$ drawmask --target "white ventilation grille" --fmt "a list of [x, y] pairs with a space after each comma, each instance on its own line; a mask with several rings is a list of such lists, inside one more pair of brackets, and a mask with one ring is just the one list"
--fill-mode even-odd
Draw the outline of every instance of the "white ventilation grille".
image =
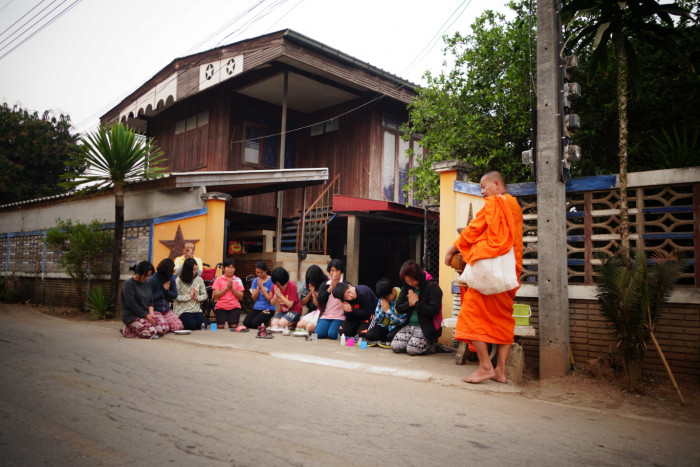
[[243, 72], [243, 54], [238, 56], [226, 58], [220, 60], [214, 61], [200, 65], [199, 91], [218, 84], [223, 81], [239, 74]]

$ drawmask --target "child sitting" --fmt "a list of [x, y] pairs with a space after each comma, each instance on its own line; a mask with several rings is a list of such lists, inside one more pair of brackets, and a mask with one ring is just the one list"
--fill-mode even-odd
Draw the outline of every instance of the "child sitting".
[[377, 304], [372, 321], [366, 335], [368, 346], [373, 346], [378, 345], [384, 348], [391, 348], [391, 342], [393, 338], [398, 330], [398, 326], [402, 325], [406, 319], [406, 315], [397, 314], [395, 310], [396, 303], [400, 290], [398, 287], [392, 287], [390, 279], [382, 278], [377, 282], [375, 290], [377, 295], [380, 299]]
[[299, 320], [302, 309], [302, 305], [297, 292], [297, 288], [294, 282], [290, 281], [288, 272], [284, 268], [278, 267], [273, 270], [271, 274], [271, 278], [274, 285], [270, 302], [274, 306], [279, 305], [279, 310], [272, 319], [270, 331], [275, 332], [280, 332], [291, 324]]

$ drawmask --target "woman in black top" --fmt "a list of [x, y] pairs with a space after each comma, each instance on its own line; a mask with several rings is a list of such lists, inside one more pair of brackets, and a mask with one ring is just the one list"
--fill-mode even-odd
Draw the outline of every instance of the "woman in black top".
[[172, 311], [171, 306], [172, 302], [177, 298], [177, 290], [176, 279], [173, 273], [174, 269], [174, 261], [169, 258], [162, 259], [156, 268], [156, 273], [151, 275], [147, 282], [151, 289], [154, 308], [154, 314], [162, 316], [168, 329], [166, 332], [172, 332], [185, 329], [179, 317]]
[[414, 261], [408, 260], [402, 266], [400, 270], [400, 277], [404, 284], [397, 300], [396, 309], [397, 314], [406, 315], [406, 320], [392, 341], [391, 348], [398, 353], [405, 352], [411, 355], [420, 355], [432, 353], [438, 338], [441, 334], [442, 306], [442, 292], [439, 286], [423, 268]]
[[123, 284], [120, 297], [122, 321], [126, 325], [122, 332], [125, 337], [134, 338], [149, 338], [156, 339], [166, 333], [167, 325], [163, 327], [164, 320], [161, 315], [159, 319], [154, 313], [153, 300], [150, 286], [146, 282], [154, 270], [153, 265], [147, 261], [143, 261], [129, 268], [135, 274]]

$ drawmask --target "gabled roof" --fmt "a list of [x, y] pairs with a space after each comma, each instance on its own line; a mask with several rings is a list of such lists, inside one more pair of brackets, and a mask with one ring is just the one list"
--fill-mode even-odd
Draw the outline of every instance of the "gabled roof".
[[386, 96], [406, 105], [415, 95], [416, 85], [312, 39], [288, 29], [220, 47], [174, 60], [103, 116], [102, 122], [123, 121], [156, 115], [177, 102], [233, 80], [237, 80], [236, 92], [274, 104], [282, 105], [283, 71], [288, 71], [288, 108], [303, 113], [307, 113], [369, 95]]

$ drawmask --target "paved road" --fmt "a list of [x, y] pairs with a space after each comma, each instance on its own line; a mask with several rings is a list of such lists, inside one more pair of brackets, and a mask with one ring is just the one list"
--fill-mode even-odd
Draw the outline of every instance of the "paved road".
[[[352, 355], [344, 360], [333, 357], [340, 347], [321, 341], [313, 352], [332, 356], [320, 364], [305, 362], [315, 356], [303, 351], [301, 338], [277, 338], [275, 346], [289, 345], [291, 358], [278, 358], [286, 352], [264, 352], [253, 335], [218, 334], [216, 338], [239, 339], [229, 347], [205, 345], [204, 336], [170, 336], [152, 341], [121, 339], [117, 324], [70, 322], [13, 307], [0, 307], [0, 463], [4, 465], [90, 466], [95, 465], [361, 465], [400, 466], [489, 464], [495, 465], [700, 465], [699, 425], [677, 421], [625, 418], [603, 411], [544, 404], [513, 394], [468, 391], [457, 385], [442, 384], [440, 379], [421, 380], [420, 371], [408, 368], [403, 376], [388, 375], [360, 363], [337, 369], [332, 362], [354, 363]], [[380, 358], [393, 358], [389, 351]]]

